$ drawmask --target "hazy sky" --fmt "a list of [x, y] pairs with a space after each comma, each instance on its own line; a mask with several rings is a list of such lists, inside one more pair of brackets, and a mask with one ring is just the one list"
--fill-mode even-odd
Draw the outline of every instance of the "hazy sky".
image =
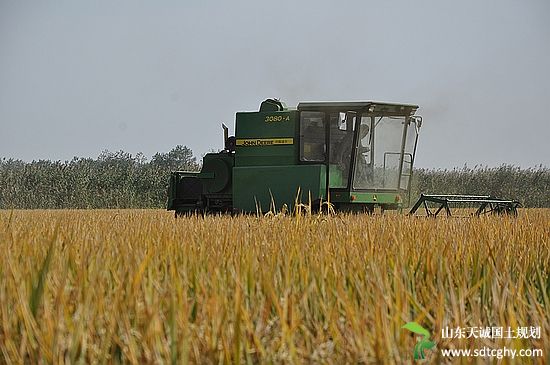
[[542, 164], [550, 167], [550, 117], [547, 107], [550, 103], [550, 6], [549, 0], [376, 1], [86, 1], [40, 1], [0, 0], [0, 156], [25, 159], [70, 159], [74, 156], [96, 157], [104, 148], [148, 155], [169, 150], [179, 143], [189, 146], [198, 155], [222, 147], [221, 121], [233, 127], [235, 111], [256, 110], [263, 99], [276, 96], [294, 107], [299, 101], [352, 100], [379, 100], [419, 104], [424, 123], [418, 146], [417, 167], [447, 167], [482, 164], [492, 166], [509, 163], [526, 167]]

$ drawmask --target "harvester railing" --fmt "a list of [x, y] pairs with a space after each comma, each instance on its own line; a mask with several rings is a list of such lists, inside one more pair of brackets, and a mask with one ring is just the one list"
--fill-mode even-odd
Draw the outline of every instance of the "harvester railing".
[[[451, 209], [459, 208], [470, 212], [469, 216], [478, 216], [488, 214], [505, 214], [517, 216], [517, 208], [522, 205], [516, 200], [509, 200], [496, 198], [491, 196], [477, 195], [431, 195], [421, 194], [419, 199], [411, 209], [409, 214], [413, 216], [422, 205], [427, 216], [432, 217], [437, 217], [440, 212], [444, 211], [448, 217], [454, 216]], [[476, 210], [471, 212], [472, 207]]]

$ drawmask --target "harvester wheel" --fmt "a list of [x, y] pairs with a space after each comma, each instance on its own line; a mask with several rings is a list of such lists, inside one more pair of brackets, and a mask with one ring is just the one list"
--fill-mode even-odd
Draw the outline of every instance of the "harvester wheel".
[[493, 212], [498, 215], [509, 215], [515, 217], [517, 217], [518, 214], [517, 209], [515, 205], [498, 205], [494, 208]]
[[190, 216], [195, 215], [195, 214], [204, 216], [207, 213], [202, 209], [197, 209], [195, 210], [176, 210], [175, 213], [174, 217], [177, 219], [178, 218], [186, 217]]

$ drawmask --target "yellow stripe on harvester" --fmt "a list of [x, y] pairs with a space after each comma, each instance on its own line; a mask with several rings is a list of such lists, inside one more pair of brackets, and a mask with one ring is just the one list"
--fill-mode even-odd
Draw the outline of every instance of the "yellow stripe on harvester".
[[283, 138], [263, 139], [236, 139], [236, 146], [263, 146], [284, 145], [290, 145], [294, 144], [293, 138]]

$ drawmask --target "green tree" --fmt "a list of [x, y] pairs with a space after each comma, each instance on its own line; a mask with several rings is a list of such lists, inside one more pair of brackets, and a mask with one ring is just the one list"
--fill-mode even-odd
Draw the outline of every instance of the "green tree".
[[153, 156], [151, 161], [151, 165], [165, 169], [173, 171], [177, 170], [194, 171], [199, 170], [199, 165], [196, 160], [190, 148], [181, 145], [177, 145], [177, 146], [167, 153], [157, 153]]

